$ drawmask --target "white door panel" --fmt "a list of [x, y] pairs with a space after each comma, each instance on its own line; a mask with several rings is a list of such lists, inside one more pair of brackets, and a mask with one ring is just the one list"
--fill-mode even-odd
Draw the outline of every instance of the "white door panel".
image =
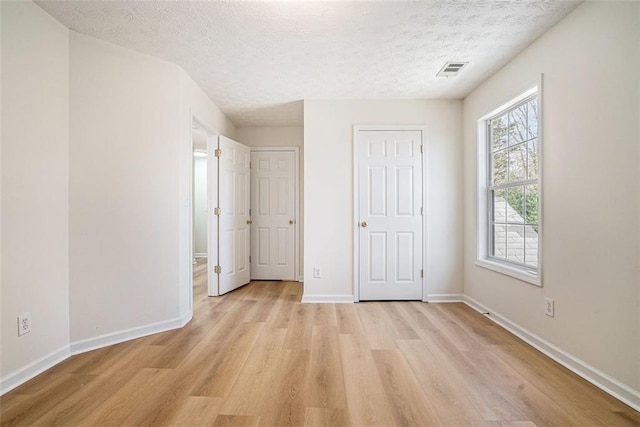
[[219, 147], [222, 153], [219, 159], [219, 205], [220, 210], [219, 221], [219, 294], [221, 295], [248, 283], [250, 279], [249, 256], [250, 239], [249, 216], [250, 152], [249, 148], [226, 137], [219, 136]]
[[252, 171], [251, 200], [252, 238], [251, 251], [251, 278], [258, 280], [295, 280], [295, 208], [296, 204], [295, 193], [295, 151], [252, 151], [251, 156]]
[[423, 239], [421, 210], [422, 206], [422, 133], [418, 131], [377, 131], [359, 130], [356, 138], [358, 160], [359, 204], [360, 221], [359, 234], [359, 288], [360, 300], [420, 300], [422, 296], [422, 245]]

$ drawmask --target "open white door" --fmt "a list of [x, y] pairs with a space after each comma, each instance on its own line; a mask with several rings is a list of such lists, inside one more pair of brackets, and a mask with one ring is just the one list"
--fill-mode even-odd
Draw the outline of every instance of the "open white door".
[[422, 251], [423, 241], [422, 218], [422, 132], [418, 130], [359, 130], [356, 135], [358, 163], [359, 257], [359, 300], [422, 300]]
[[218, 218], [218, 265], [213, 267], [218, 276], [218, 282], [219, 296], [250, 282], [250, 228], [249, 224], [250, 190], [250, 148], [223, 136], [219, 136], [218, 141], [219, 150], [216, 155], [218, 162], [218, 210], [214, 209], [214, 213]]
[[218, 204], [218, 170], [219, 166], [217, 157], [215, 157], [215, 153], [218, 148], [218, 136], [210, 136], [207, 140], [207, 228], [207, 244], [208, 260], [207, 264], [208, 272], [208, 296], [219, 296], [219, 276], [216, 271], [216, 267], [218, 264], [219, 245], [218, 238], [218, 217], [213, 213]]

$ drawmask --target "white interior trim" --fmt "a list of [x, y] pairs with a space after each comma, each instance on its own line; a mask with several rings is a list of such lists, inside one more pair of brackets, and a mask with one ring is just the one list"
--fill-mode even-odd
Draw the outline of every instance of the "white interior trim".
[[142, 326], [136, 327], [83, 340], [72, 342], [70, 346], [71, 351], [71, 355], [74, 355], [105, 347], [131, 340], [171, 330], [180, 328], [187, 324], [192, 318], [192, 311], [181, 317], [165, 321], [158, 322]]
[[435, 303], [456, 303], [463, 302], [464, 294], [427, 294], [424, 302]]
[[318, 294], [312, 295], [303, 294], [301, 301], [301, 303], [353, 303], [354, 299], [352, 295], [322, 295]]
[[302, 283], [300, 252], [300, 236], [301, 230], [300, 205], [302, 197], [300, 195], [300, 152], [299, 147], [291, 146], [282, 146], [278, 147], [250, 147], [250, 151], [263, 151], [270, 152], [277, 151], [294, 151], [294, 193], [295, 199], [294, 203], [295, 207], [294, 248], [294, 279]]
[[[543, 189], [544, 185], [543, 172], [544, 165], [543, 156], [543, 111], [542, 107], [543, 93], [543, 77], [542, 73], [536, 81], [529, 83], [514, 97], [504, 103], [500, 106], [477, 120], [476, 131], [476, 216], [476, 266], [488, 269], [536, 286], [542, 287], [543, 260], [542, 253], [544, 228], [543, 223]], [[538, 118], [538, 151], [539, 165], [538, 173], [539, 181], [538, 192], [539, 196], [538, 207], [538, 263], [537, 274], [531, 274], [522, 269], [507, 263], [493, 262], [488, 255], [488, 242], [489, 238], [488, 219], [487, 181], [488, 168], [487, 157], [488, 142], [486, 132], [486, 122], [493, 117], [519, 103], [537, 92]]]
[[424, 301], [427, 294], [427, 270], [428, 256], [427, 233], [427, 188], [428, 186], [426, 160], [428, 156], [428, 147], [426, 137], [426, 126], [417, 124], [397, 125], [390, 124], [378, 125], [359, 125], [357, 124], [353, 126], [352, 142], [353, 168], [352, 174], [353, 188], [353, 216], [352, 220], [353, 232], [353, 257], [352, 261], [353, 275], [353, 302], [359, 302], [359, 267], [360, 263], [359, 259], [359, 224], [360, 220], [359, 203], [359, 166], [357, 144], [358, 136], [358, 132], [365, 130], [370, 131], [409, 131], [416, 130], [421, 132], [421, 144], [423, 148], [422, 161], [422, 176], [423, 180], [422, 191], [422, 203], [423, 213], [422, 217], [423, 263], [424, 277], [421, 278], [422, 282], [422, 296], [421, 300]]
[[[193, 233], [194, 221], [193, 215], [194, 205], [193, 201], [194, 193], [194, 181], [193, 158], [194, 147], [193, 144], [193, 126], [196, 125], [207, 133], [207, 141], [213, 137], [217, 137], [219, 133], [215, 128], [208, 125], [205, 121], [194, 115], [193, 111], [190, 107], [189, 112], [190, 119], [189, 126], [189, 151], [191, 154], [186, 170], [189, 175], [189, 182], [190, 182], [188, 199], [189, 211], [188, 219], [189, 223], [188, 229], [189, 237], [188, 253], [189, 267], [189, 272], [187, 281], [189, 300], [189, 312], [184, 314], [191, 318], [194, 309], [193, 304], [193, 268], [192, 259], [199, 257], [194, 251]], [[211, 252], [211, 248], [209, 240], [207, 240], [208, 249], [207, 258]], [[209, 230], [207, 230], [207, 239], [209, 239]], [[207, 279], [209, 282], [209, 274], [207, 274]], [[194, 151], [202, 152], [202, 150], [196, 150]]]
[[25, 366], [11, 372], [4, 376], [0, 381], [0, 396], [12, 390], [31, 379], [61, 362], [71, 356], [70, 345], [66, 345], [32, 362]]
[[640, 412], [640, 391], [635, 390], [560, 348], [515, 323], [506, 317], [492, 310], [469, 296], [463, 295], [463, 302], [470, 307], [481, 313], [491, 313], [486, 317], [560, 364], [604, 391]]
[[219, 148], [219, 139], [220, 135], [211, 135], [207, 135], [207, 210], [209, 214], [207, 221], [207, 248], [208, 252], [207, 279], [208, 296], [219, 296], [219, 276], [214, 270], [215, 266], [219, 264], [219, 246], [218, 225], [219, 217], [211, 214], [218, 205], [219, 160], [215, 155], [215, 150]]

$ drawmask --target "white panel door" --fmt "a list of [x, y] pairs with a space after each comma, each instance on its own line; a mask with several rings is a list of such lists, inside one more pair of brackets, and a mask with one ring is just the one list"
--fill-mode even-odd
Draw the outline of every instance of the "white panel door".
[[360, 300], [422, 300], [422, 248], [423, 242], [422, 219], [422, 132], [417, 130], [395, 131], [381, 131], [359, 130], [356, 137], [358, 161], [359, 209], [359, 288]]
[[251, 156], [252, 173], [251, 178], [251, 216], [252, 220], [251, 241], [251, 278], [258, 280], [295, 280], [295, 208], [296, 204], [295, 185], [295, 151], [252, 151]]
[[250, 266], [249, 262], [250, 250], [250, 229], [249, 225], [250, 191], [250, 151], [248, 147], [223, 136], [219, 136], [219, 148], [221, 152], [219, 159], [218, 196], [218, 207], [220, 208], [218, 233], [219, 245], [219, 294], [221, 295], [248, 283], [250, 279]]

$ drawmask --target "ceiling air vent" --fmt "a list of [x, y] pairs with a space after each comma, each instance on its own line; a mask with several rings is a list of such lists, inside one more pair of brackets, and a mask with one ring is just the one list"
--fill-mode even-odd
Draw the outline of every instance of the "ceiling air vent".
[[468, 62], [447, 62], [443, 67], [437, 74], [437, 76], [448, 77], [452, 76], [456, 76], [464, 66], [468, 65]]

